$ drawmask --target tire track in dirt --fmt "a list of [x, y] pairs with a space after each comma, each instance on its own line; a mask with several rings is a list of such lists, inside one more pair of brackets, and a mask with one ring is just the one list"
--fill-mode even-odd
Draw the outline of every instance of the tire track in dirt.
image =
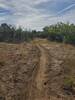
[[[59, 87], [61, 86], [59, 85], [61, 82], [57, 80], [60, 79], [58, 76], [63, 71], [63, 67], [62, 69], [61, 65], [63, 61], [58, 59], [59, 58], [56, 58], [55, 54], [54, 56], [55, 52], [54, 51], [46, 48], [46, 45], [45, 47], [42, 43], [41, 45], [38, 45], [38, 49], [39, 48], [41, 53], [40, 62], [38, 63], [40, 63], [36, 79], [37, 87], [39, 90], [38, 89], [39, 93], [39, 97], [38, 95], [34, 100], [63, 100], [63, 95], [61, 93]], [[52, 49], [54, 49], [53, 46]]]
[[[32, 89], [32, 85], [34, 80], [36, 70], [38, 65], [39, 59], [39, 51], [36, 46], [33, 46], [29, 54], [28, 55], [26, 62], [27, 61], [26, 63], [25, 61], [25, 66], [24, 67], [22, 66], [21, 68], [21, 65], [19, 70], [16, 70], [15, 74], [13, 75], [15, 75], [14, 79], [16, 80], [20, 80], [19, 81], [15, 83], [15, 87], [17, 91], [15, 92], [19, 93], [18, 92], [20, 93], [15, 96], [16, 98], [13, 100], [19, 100], [17, 99], [22, 100], [29, 100], [29, 98], [31, 95], [31, 93], [30, 93]], [[27, 71], [26, 69], [27, 67]]]
[[29, 92], [31, 92], [31, 96], [29, 100], [49, 100], [47, 95], [46, 84], [45, 85], [46, 81], [46, 74], [45, 73], [47, 69], [46, 68], [48, 61], [48, 51], [41, 45], [37, 44], [37, 47], [40, 51], [40, 60], [38, 65], [39, 65], [37, 69], [36, 75], [35, 78], [33, 82], [34, 85], [34, 89], [32, 86], [32, 90]]
[[39, 67], [40, 65], [36, 79], [37, 86], [40, 91], [42, 90], [43, 86], [43, 82], [45, 77], [46, 65], [46, 53], [44, 49], [40, 46], [37, 47], [40, 49], [41, 53], [40, 61], [39, 64], [40, 62]]
[[[63, 69], [62, 65], [63, 61], [63, 57], [61, 58], [62, 51], [59, 50], [59, 48], [57, 52], [55, 52], [55, 51], [57, 47], [54, 47], [50, 46], [49, 50], [46, 45], [44, 45], [42, 46], [46, 49], [45, 50], [49, 52], [48, 55], [49, 53], [48, 57], [48, 61], [46, 71], [45, 73], [47, 78], [46, 85], [47, 83], [47, 87], [46, 87], [48, 92], [49, 100], [66, 100], [62, 98], [64, 98], [64, 97], [62, 93], [61, 94], [60, 84], [62, 84], [62, 81], [60, 81], [61, 79], [62, 77], [63, 79], [62, 74], [64, 69]], [[60, 53], [60, 58], [58, 54]]]
[[47, 100], [74, 100], [73, 96], [72, 95], [70, 96], [65, 94], [64, 89], [63, 91], [63, 86], [65, 75], [65, 71], [66, 65], [64, 68], [65, 60], [67, 59], [68, 53], [66, 49], [62, 47], [61, 49], [61, 45], [57, 44], [59, 45], [50, 45], [49, 43], [49, 46], [44, 44], [43, 46], [46, 50], [47, 51], [49, 52], [48, 58], [48, 62], [46, 70], [46, 73], [45, 73], [47, 76], [46, 75], [47, 79], [46, 83], [47, 87], [46, 88], [48, 92], [49, 99]]
[[[10, 59], [13, 64], [13, 66], [9, 66], [7, 70], [6, 70], [5, 70], [6, 67], [3, 69], [7, 72], [6, 73], [6, 75], [2, 74], [3, 76], [4, 81], [5, 79], [5, 85], [3, 82], [3, 86], [4, 86], [2, 89], [4, 89], [4, 87], [5, 87], [6, 90], [2, 91], [3, 94], [5, 92], [4, 96], [0, 95], [0, 97], [5, 98], [5, 100], [28, 100], [29, 96], [29, 92], [32, 84], [34, 80], [35, 75], [39, 60], [39, 51], [37, 47], [31, 44], [30, 45], [29, 47], [28, 45], [29, 48], [26, 54], [24, 54], [22, 53], [26, 51], [26, 48], [24, 45], [21, 49], [22, 49], [22, 51], [21, 53], [19, 49], [17, 49], [15, 54], [14, 55], [13, 59]], [[24, 47], [25, 50], [23, 50], [23, 47]], [[8, 78], [6, 77], [8, 74]]]
[[41, 55], [39, 65], [38, 73], [36, 77], [36, 81], [35, 79], [37, 87], [39, 91], [40, 95], [39, 99], [34, 99], [37, 100], [47, 100], [47, 96], [44, 90], [44, 83], [46, 79], [45, 78], [46, 65], [47, 61], [47, 56], [46, 52], [42, 46], [40, 45], [38, 45], [39, 51], [40, 49]]

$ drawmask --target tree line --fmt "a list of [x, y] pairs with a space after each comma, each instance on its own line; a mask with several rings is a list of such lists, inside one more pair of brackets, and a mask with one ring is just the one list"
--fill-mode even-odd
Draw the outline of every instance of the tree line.
[[62, 42], [66, 43], [75, 44], [75, 25], [73, 24], [66, 23], [66, 24], [61, 22], [59, 23], [58, 23], [54, 25], [47, 26], [43, 28], [43, 31], [38, 31], [34, 30], [30, 31], [27, 30], [23, 30], [21, 27], [17, 28], [11, 25], [9, 25], [5, 23], [1, 24], [0, 27], [0, 42], [15, 42], [20, 43], [21, 42], [33, 40], [35, 38], [45, 38], [51, 41]]
[[58, 24], [47, 26], [49, 27], [45, 27], [43, 30], [45, 31], [43, 32], [48, 34], [48, 37], [47, 38], [52, 41], [62, 42], [66, 43], [75, 44], [75, 25], [73, 24], [65, 23], [67, 24], [63, 23], [56, 23]]
[[0, 25], [0, 42], [15, 42], [19, 43], [20, 42], [27, 41], [33, 38], [33, 35], [31, 34], [32, 32], [31, 31], [23, 30], [21, 27], [17, 28], [11, 25], [9, 25], [5, 23], [4, 23]]

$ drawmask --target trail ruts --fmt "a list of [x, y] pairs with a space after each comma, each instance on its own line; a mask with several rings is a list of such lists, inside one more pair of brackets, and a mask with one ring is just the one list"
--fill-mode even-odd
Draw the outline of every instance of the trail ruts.
[[39, 51], [37, 47], [36, 46], [32, 46], [32, 47], [27, 56], [25, 59], [25, 62], [21, 63], [20, 61], [17, 61], [17, 63], [13, 71], [12, 82], [13, 85], [11, 89], [11, 93], [10, 90], [8, 91], [10, 92], [9, 95], [8, 95], [6, 100], [28, 100], [30, 96], [30, 92], [32, 87], [33, 80], [34, 81], [37, 68], [39, 60]]
[[37, 44], [37, 47], [40, 51], [40, 59], [37, 70], [36, 75], [34, 81], [33, 80], [29, 93], [30, 91], [30, 95], [28, 100], [49, 100], [48, 96], [48, 92], [46, 86], [46, 81], [47, 81], [45, 72], [46, 72], [47, 69], [46, 68], [48, 61], [48, 55], [49, 55], [47, 50], [41, 45]]
[[65, 55], [64, 50], [63, 48], [62, 51], [60, 47], [56, 48], [55, 46], [51, 47], [51, 45], [48, 49], [46, 45], [41, 46], [47, 51], [48, 55], [48, 57], [47, 55], [48, 59], [46, 69], [46, 73], [45, 71], [46, 77], [47, 79], [45, 85], [46, 83], [46, 87], [48, 99], [44, 99], [47, 100], [74, 100], [73, 96], [68, 96], [64, 94], [63, 88], [63, 84], [64, 80], [63, 82], [65, 75], [65, 69], [63, 65], [65, 60], [66, 60], [66, 55], [65, 57], [66, 53]]

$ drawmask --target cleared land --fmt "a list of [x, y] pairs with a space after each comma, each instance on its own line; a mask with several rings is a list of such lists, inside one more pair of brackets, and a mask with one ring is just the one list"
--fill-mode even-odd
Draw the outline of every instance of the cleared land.
[[53, 43], [46, 40], [34, 40], [34, 41], [30, 43], [14, 44], [0, 43], [0, 100], [75, 100], [75, 47], [72, 46], [67, 44]]

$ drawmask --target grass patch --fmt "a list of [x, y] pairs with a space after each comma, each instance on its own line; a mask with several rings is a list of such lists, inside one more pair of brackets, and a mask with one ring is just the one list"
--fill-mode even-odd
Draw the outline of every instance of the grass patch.
[[0, 66], [4, 66], [5, 65], [5, 61], [0, 61]]
[[64, 79], [64, 85], [69, 86], [71, 86], [75, 85], [75, 79], [72, 77], [68, 77]]
[[67, 95], [68, 94], [71, 95], [69, 94], [74, 94], [75, 96], [75, 79], [72, 77], [66, 77], [64, 80], [64, 84], [63, 88]]

